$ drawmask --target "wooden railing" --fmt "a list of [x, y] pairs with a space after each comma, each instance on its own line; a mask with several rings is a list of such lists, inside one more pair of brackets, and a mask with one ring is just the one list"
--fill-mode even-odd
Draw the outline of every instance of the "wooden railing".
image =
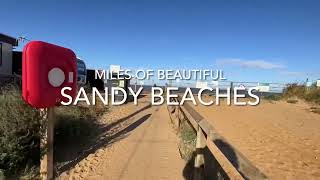
[[[229, 179], [255, 179], [253, 180], [267, 179], [267, 177], [257, 168], [240, 152], [230, 144], [227, 140], [217, 133], [213, 126], [196, 111], [194, 110], [190, 104], [186, 103], [181, 106], [168, 106], [168, 110], [172, 120], [176, 120], [174, 123], [178, 129], [183, 120], [186, 120], [192, 127], [196, 132], [197, 136], [196, 143], [196, 153], [194, 161], [194, 166], [195, 171], [192, 178], [196, 180], [201, 179], [205, 179], [203, 174], [206, 164], [204, 157], [203, 149], [208, 148], [212, 154], [214, 158], [218, 163], [222, 169]], [[174, 98], [173, 101], [179, 102], [179, 98]]]

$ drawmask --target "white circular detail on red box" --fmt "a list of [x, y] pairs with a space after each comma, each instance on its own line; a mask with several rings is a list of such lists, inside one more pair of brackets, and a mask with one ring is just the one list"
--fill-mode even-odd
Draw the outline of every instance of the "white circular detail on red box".
[[50, 70], [48, 74], [48, 79], [50, 84], [54, 87], [59, 87], [65, 80], [65, 75], [63, 71], [59, 68], [54, 68]]

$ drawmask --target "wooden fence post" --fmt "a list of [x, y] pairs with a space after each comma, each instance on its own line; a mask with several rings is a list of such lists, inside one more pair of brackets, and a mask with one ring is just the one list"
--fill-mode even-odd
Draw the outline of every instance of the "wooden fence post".
[[54, 107], [50, 108], [48, 108], [48, 138], [47, 136], [48, 149], [47, 153], [48, 157], [47, 162], [48, 160], [48, 169], [47, 173], [48, 180], [53, 180], [54, 178], [54, 142], [54, 126], [55, 122]]
[[204, 154], [204, 150], [206, 146], [206, 139], [202, 130], [200, 127], [201, 126], [198, 126], [197, 133], [196, 145], [196, 149], [195, 164], [194, 163], [195, 170], [193, 178], [195, 180], [204, 180], [204, 169], [205, 163]]
[[44, 133], [41, 137], [41, 149], [45, 149], [45, 153], [41, 160], [40, 175], [42, 180], [53, 180], [54, 178], [54, 149], [53, 145], [54, 141], [54, 119], [55, 121], [54, 112], [54, 107], [50, 108], [48, 108], [47, 111], [41, 109], [41, 113], [45, 113], [43, 117], [44, 119], [42, 123], [43, 123]]

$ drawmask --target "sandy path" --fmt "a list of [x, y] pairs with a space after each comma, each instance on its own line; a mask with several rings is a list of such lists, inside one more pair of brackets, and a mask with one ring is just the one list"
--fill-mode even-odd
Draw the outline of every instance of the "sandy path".
[[94, 153], [89, 155], [88, 157], [78, 164], [73, 169], [61, 176], [61, 179], [89, 179], [100, 180], [141, 179], [145, 179], [149, 180], [156, 179], [169, 179], [176, 180], [183, 179], [182, 172], [185, 165], [184, 161], [180, 157], [177, 146], [178, 139], [169, 124], [169, 116], [165, 106], [161, 106], [159, 107], [152, 107], [141, 112], [130, 118], [122, 125], [110, 130], [114, 132], [114, 143], [110, 146], [102, 147]]
[[266, 102], [262, 102], [259, 106], [251, 107], [228, 106], [224, 104], [220, 106], [211, 106], [207, 107], [199, 105], [194, 108], [215, 127], [217, 131], [246, 156], [261, 170], [271, 179], [320, 179], [320, 115], [308, 111], [308, 105], [302, 103], [294, 104], [289, 104], [283, 101], [274, 103]]
[[171, 179], [175, 180], [182, 179], [182, 172], [184, 165], [184, 161], [180, 158], [177, 147], [177, 138], [169, 125], [169, 119], [167, 111], [164, 106], [159, 107], [155, 107], [139, 115], [140, 119], [144, 117], [148, 119], [125, 139], [114, 145], [101, 167], [97, 172], [98, 175], [89, 177], [89, 179], [151, 179]]

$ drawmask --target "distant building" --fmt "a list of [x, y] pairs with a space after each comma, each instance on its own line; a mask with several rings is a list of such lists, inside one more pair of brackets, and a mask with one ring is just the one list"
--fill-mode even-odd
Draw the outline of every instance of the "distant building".
[[96, 79], [95, 76], [95, 70], [93, 69], [87, 69], [87, 75], [86, 79], [87, 83], [85, 84], [88, 84], [92, 89], [92, 87], [96, 87], [98, 90], [103, 91], [104, 89], [104, 80], [100, 79]]
[[[110, 73], [110, 75], [109, 76], [113, 79], [105, 79], [104, 82], [104, 87], [108, 87], [108, 89], [111, 89], [113, 87], [118, 87], [123, 89], [126, 93], [129, 96], [129, 93], [128, 88], [130, 84], [130, 80], [128, 75], [123, 75], [115, 73]], [[121, 101], [123, 98], [124, 94], [120, 91], [116, 91], [115, 101]], [[131, 97], [128, 97], [126, 101], [127, 103], [130, 98]]]
[[9, 81], [14, 77], [13, 74], [13, 50], [15, 46], [18, 46], [18, 42], [17, 39], [4, 34], [0, 33], [0, 85], [7, 81]]
[[13, 47], [18, 45], [17, 40], [14, 38], [7, 35], [3, 34], [0, 33], [0, 75], [12, 75], [12, 61]]
[[[100, 91], [104, 91], [104, 90], [106, 86], [109, 90], [113, 87], [119, 87], [125, 90], [128, 95], [129, 95], [128, 86], [129, 88], [130, 82], [129, 76], [115, 73], [110, 73], [109, 75], [110, 79], [103, 79], [95, 78], [95, 70], [91, 69], [87, 69], [87, 83], [91, 88], [94, 87], [98, 89]], [[116, 92], [116, 101], [121, 100], [123, 96], [123, 94], [120, 90], [119, 92]], [[109, 93], [110, 95], [110, 90]]]
[[78, 85], [79, 87], [84, 86], [86, 85], [87, 73], [86, 65], [84, 61], [79, 58], [77, 58], [77, 69], [78, 67], [77, 75], [77, 79]]
[[[1, 86], [7, 83], [13, 82], [13, 81], [21, 85], [22, 67], [22, 52], [20, 51], [13, 51], [14, 47], [19, 45], [18, 44], [18, 40], [14, 38], [7, 35], [3, 34], [0, 33], [0, 86]], [[86, 66], [84, 61], [78, 58], [77, 57], [78, 77], [77, 81], [79, 86], [84, 86], [86, 83], [87, 73]]]

